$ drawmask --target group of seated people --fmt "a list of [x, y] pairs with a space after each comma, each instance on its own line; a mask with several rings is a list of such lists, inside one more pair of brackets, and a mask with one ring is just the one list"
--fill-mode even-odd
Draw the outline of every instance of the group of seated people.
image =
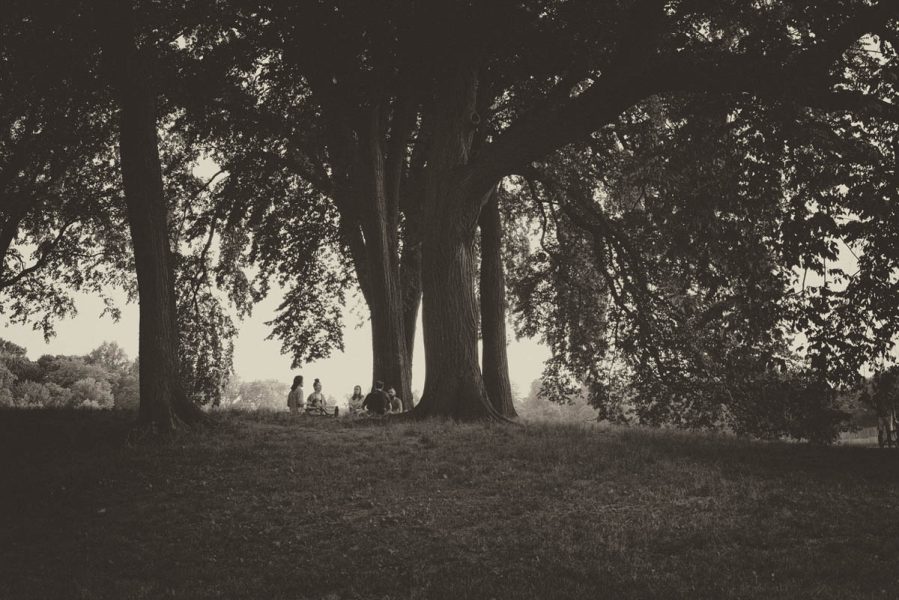
[[349, 400], [349, 408], [350, 414], [357, 415], [367, 414], [370, 415], [380, 415], [403, 412], [403, 403], [400, 397], [397, 396], [395, 388], [391, 387], [384, 391], [384, 384], [380, 381], [376, 381], [374, 387], [371, 392], [363, 397], [361, 386], [355, 385], [353, 395]]
[[[349, 400], [349, 411], [351, 415], [382, 415], [393, 413], [403, 412], [403, 402], [396, 392], [395, 388], [391, 387], [385, 391], [383, 382], [377, 381], [369, 394], [363, 396], [361, 386], [355, 386], [352, 396]], [[320, 380], [316, 378], [313, 385], [314, 392], [304, 399], [303, 394], [303, 377], [298, 375], [294, 379], [288, 398], [288, 407], [291, 413], [338, 415], [338, 407], [328, 407], [325, 397], [322, 392], [322, 385]]]
[[326, 399], [322, 392], [322, 385], [320, 380], [316, 378], [313, 385], [313, 393], [304, 399], [303, 392], [303, 377], [299, 375], [294, 377], [293, 383], [287, 401], [290, 413], [320, 414], [332, 414], [336, 416], [339, 410], [336, 406], [332, 408], [327, 407]]

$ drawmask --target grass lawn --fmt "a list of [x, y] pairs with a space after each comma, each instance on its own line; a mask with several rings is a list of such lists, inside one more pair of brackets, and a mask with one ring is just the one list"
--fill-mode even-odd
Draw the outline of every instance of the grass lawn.
[[899, 451], [852, 447], [819, 448], [802, 445], [754, 443], [707, 435], [551, 425], [462, 425], [440, 422], [382, 424], [270, 414], [218, 414], [209, 427], [165, 441], [126, 443], [130, 415], [93, 412], [0, 412], [0, 599], [278, 598], [899, 598]]

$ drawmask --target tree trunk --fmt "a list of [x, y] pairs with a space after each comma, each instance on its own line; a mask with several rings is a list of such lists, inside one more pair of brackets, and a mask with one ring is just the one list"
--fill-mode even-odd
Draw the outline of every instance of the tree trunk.
[[505, 279], [502, 258], [502, 225], [497, 196], [494, 192], [482, 210], [479, 221], [481, 240], [481, 253], [480, 286], [483, 378], [493, 408], [501, 415], [512, 418], [517, 416], [513, 403], [506, 347], [505, 308]]
[[158, 146], [155, 96], [146, 84], [147, 75], [141, 67], [135, 45], [130, 4], [114, 8], [121, 21], [112, 25], [118, 28], [110, 32], [112, 58], [117, 61], [116, 76], [120, 101], [120, 149], [124, 189], [134, 253], [139, 295], [139, 370], [140, 390], [139, 423], [166, 431], [174, 430], [178, 421], [193, 423], [201, 418], [203, 412], [186, 397], [180, 378], [178, 359], [178, 329], [172, 257]]
[[477, 216], [466, 209], [466, 185], [458, 176], [459, 168], [468, 162], [475, 122], [475, 102], [477, 91], [477, 70], [472, 68], [462, 68], [449, 74], [434, 97], [438, 98], [434, 115], [434, 133], [428, 159], [423, 210], [422, 301], [426, 367], [426, 381], [423, 396], [415, 411], [419, 416], [442, 416], [463, 420], [472, 420], [499, 416], [490, 403], [479, 366], [477, 332], [477, 309], [474, 287], [475, 268], [473, 248]]
[[[421, 303], [421, 275], [422, 257], [420, 223], [420, 215], [406, 212], [406, 225], [404, 233], [404, 245], [401, 256], [400, 274], [402, 287], [404, 332], [406, 343], [406, 363], [409, 369], [409, 379], [411, 385], [411, 368], [413, 363], [415, 339], [419, 310]], [[403, 399], [405, 411], [413, 408], [411, 392], [409, 397]]]
[[397, 198], [388, 195], [385, 159], [382, 146], [383, 138], [382, 117], [379, 110], [373, 109], [369, 116], [369, 129], [361, 136], [364, 143], [363, 154], [365, 166], [360, 170], [368, 175], [365, 189], [366, 205], [366, 217], [363, 222], [367, 255], [367, 265], [369, 281], [369, 305], [372, 327], [373, 379], [383, 381], [386, 388], [395, 387], [405, 403], [411, 403], [411, 368], [409, 364], [404, 329], [398, 239], [399, 218]]
[[[405, 287], [401, 288], [398, 280], [402, 277], [397, 271], [396, 261], [390, 258], [393, 252], [388, 236], [389, 231], [383, 213], [374, 212], [373, 220], [350, 224], [350, 210], [341, 216], [342, 231], [351, 252], [357, 277], [370, 317], [373, 360], [372, 371], [372, 382], [380, 380], [389, 386], [395, 386], [403, 398], [404, 404], [408, 402], [407, 409], [411, 409], [411, 353], [407, 345], [404, 325], [405, 317]], [[346, 197], [337, 205], [346, 210]]]
[[463, 420], [471, 420], [489, 417], [492, 411], [478, 363], [476, 299], [474, 293], [474, 278], [473, 237], [461, 237], [446, 235], [441, 239], [426, 239], [424, 246], [422, 275], [423, 291], [423, 331], [425, 344], [426, 378], [424, 394], [416, 410], [420, 416], [442, 416]]
[[[373, 381], [384, 381], [385, 387], [395, 387], [402, 396], [404, 403], [411, 402], [411, 369], [409, 365], [403, 319], [403, 300], [400, 290], [396, 265], [378, 234], [367, 236], [369, 284], [370, 282], [368, 304], [371, 319], [373, 363]], [[375, 227], [367, 227], [366, 230], [381, 229], [381, 235], [386, 234], [383, 222], [378, 222]]]

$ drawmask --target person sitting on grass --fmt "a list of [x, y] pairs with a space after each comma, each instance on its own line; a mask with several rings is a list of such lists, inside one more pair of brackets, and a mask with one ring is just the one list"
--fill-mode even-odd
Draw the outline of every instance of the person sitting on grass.
[[294, 378], [288, 398], [288, 403], [289, 411], [294, 414], [303, 409], [304, 402], [303, 397], [303, 378], [300, 374], [294, 377]]
[[[326, 406], [326, 400], [322, 392], [322, 385], [319, 379], [316, 378], [313, 385], [314, 392], [308, 396], [305, 410], [307, 414], [330, 414]], [[335, 406], [334, 414], [337, 415], [337, 410]]]
[[353, 393], [348, 402], [349, 413], [355, 415], [363, 411], [362, 405], [365, 397], [362, 393], [361, 386], [357, 385], [353, 388]]
[[394, 413], [398, 413], [403, 412], [403, 407], [402, 400], [397, 396], [395, 388], [390, 387], [387, 391], [389, 402], [389, 412]]
[[388, 411], [389, 405], [389, 399], [387, 395], [383, 390], [383, 382], [376, 381], [374, 388], [365, 398], [361, 407], [371, 415], [384, 415]]

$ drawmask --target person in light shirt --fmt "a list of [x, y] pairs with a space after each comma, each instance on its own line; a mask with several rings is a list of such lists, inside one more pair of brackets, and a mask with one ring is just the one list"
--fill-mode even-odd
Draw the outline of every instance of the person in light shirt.
[[302, 410], [304, 405], [303, 394], [303, 378], [300, 374], [294, 377], [294, 378], [288, 398], [288, 406], [291, 413], [295, 414]]
[[323, 412], [325, 408], [325, 398], [322, 392], [322, 385], [319, 379], [315, 378], [313, 386], [313, 393], [309, 395], [306, 401], [306, 412]]
[[356, 385], [353, 390], [353, 394], [349, 400], [348, 405], [350, 414], [358, 414], [363, 412], [362, 404], [363, 404], [365, 396], [363, 395], [361, 386]]

